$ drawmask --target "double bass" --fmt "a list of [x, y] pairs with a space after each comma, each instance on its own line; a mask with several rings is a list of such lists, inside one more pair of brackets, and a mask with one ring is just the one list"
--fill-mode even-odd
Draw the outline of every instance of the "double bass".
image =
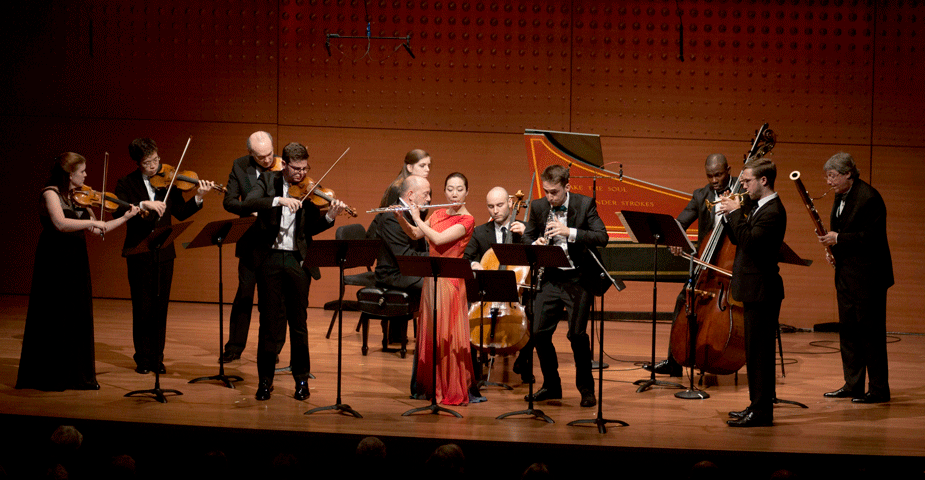
[[[715, 374], [732, 374], [745, 365], [744, 328], [744, 306], [730, 297], [731, 274], [737, 247], [727, 238], [724, 222], [716, 222], [710, 236], [701, 243], [694, 273], [686, 288], [687, 308], [680, 311], [672, 326], [670, 342], [671, 355], [683, 366], [699, 369], [704, 372]], [[772, 150], [776, 142], [776, 135], [765, 123], [757, 133], [750, 150], [745, 156], [745, 162], [761, 158]], [[739, 190], [740, 184], [737, 176], [731, 189], [733, 195]], [[691, 338], [691, 326], [696, 326], [695, 338]], [[696, 325], [691, 325], [690, 320], [696, 321]]]
[[[515, 353], [523, 348], [529, 340], [529, 323], [522, 303], [490, 302], [476, 302], [469, 309], [470, 338], [473, 348], [490, 355], [507, 355]], [[489, 248], [479, 262], [483, 270], [496, 270], [505, 269], [515, 271], [517, 285], [524, 285], [529, 275], [529, 266], [502, 266], [493, 250]], [[513, 196], [515, 199], [507, 226], [509, 232], [519, 210], [527, 205], [523, 202], [524, 193], [519, 191]]]

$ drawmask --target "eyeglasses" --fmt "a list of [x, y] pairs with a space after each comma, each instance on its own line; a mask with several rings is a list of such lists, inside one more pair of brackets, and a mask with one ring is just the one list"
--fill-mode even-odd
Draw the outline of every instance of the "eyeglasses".
[[140, 166], [146, 167], [153, 166], [159, 164], [160, 160], [159, 156], [154, 156], [156, 157], [140, 162]]
[[295, 173], [305, 173], [309, 171], [311, 167], [309, 166], [297, 168], [290, 165], [286, 166]]
[[835, 180], [847, 174], [843, 174], [835, 172], [829, 172], [825, 174], [824, 178], [827, 180]]

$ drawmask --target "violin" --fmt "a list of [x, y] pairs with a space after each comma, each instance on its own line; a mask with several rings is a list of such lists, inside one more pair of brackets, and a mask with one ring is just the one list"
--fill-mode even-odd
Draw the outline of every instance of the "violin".
[[[191, 171], [183, 171], [177, 172], [173, 166], [166, 164], [161, 164], [159, 172], [149, 179], [153, 188], [159, 189], [168, 188], [172, 181], [177, 188], [182, 191], [188, 191], [194, 188], [197, 188], [200, 180], [197, 174]], [[223, 185], [215, 184], [212, 188], [220, 192], [225, 193], [226, 189]]]
[[283, 167], [282, 163], [283, 161], [281, 157], [279, 156], [275, 156], [274, 159], [274, 164], [266, 170], [269, 171], [281, 171]]
[[[70, 197], [73, 202], [83, 207], [91, 208], [100, 207], [103, 203], [101, 192], [97, 191], [84, 184], [80, 189], [75, 189], [70, 192]], [[106, 211], [113, 212], [119, 209], [120, 207], [131, 208], [133, 205], [120, 199], [113, 193], [107, 191], [104, 207]], [[149, 212], [143, 209], [139, 213], [140, 216], [145, 217]]]
[[[304, 202], [307, 198], [315, 205], [322, 209], [329, 207], [334, 198], [334, 191], [315, 184], [311, 177], [306, 176], [297, 184], [291, 185], [288, 192], [290, 197], [299, 199]], [[353, 217], [357, 217], [356, 211], [349, 206], [345, 206], [344, 212]]]

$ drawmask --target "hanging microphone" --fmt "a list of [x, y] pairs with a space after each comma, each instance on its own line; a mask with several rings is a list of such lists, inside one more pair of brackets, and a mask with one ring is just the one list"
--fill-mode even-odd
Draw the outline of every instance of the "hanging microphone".
[[331, 55], [330, 44], [330, 43], [327, 39], [324, 46], [330, 58]]
[[414, 58], [415, 60], [415, 56], [410, 48], [409, 44], [407, 43], [403, 43], [402, 45], [409, 54], [413, 60]]

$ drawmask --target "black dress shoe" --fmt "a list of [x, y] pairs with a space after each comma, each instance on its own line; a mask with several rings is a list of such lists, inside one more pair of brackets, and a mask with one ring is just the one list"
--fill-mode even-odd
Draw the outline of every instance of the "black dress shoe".
[[307, 382], [308, 381], [296, 381], [296, 387], [294, 395], [294, 398], [301, 401], [309, 398], [310, 394], [309, 388]]
[[157, 368], [157, 372], [159, 375], [163, 375], [167, 373], [165, 366], [162, 362]]
[[[534, 393], [532, 401], [537, 402], [548, 400], [557, 399], [562, 399], [562, 394], [561, 387], [557, 389], [552, 389], [544, 387]], [[524, 397], [525, 401], [531, 401], [530, 396], [528, 395]]]
[[890, 401], [890, 395], [874, 394], [869, 392], [862, 397], [852, 399], [853, 404], [854, 403], [872, 404], [876, 403], [885, 403]]
[[[656, 374], [667, 375], [673, 377], [679, 377], [683, 376], [683, 370], [682, 366], [672, 359], [670, 358], [656, 363], [654, 367], [654, 373]], [[642, 368], [648, 371], [653, 371], [652, 363], [644, 363]]]
[[273, 390], [272, 379], [261, 379], [259, 382], [255, 397], [258, 401], [262, 401], [267, 400], [271, 397], [271, 393]]
[[223, 356], [221, 358], [220, 363], [228, 363], [241, 358], [241, 352], [225, 351]]
[[736, 419], [728, 420], [727, 424], [732, 427], [747, 427], [770, 426], [773, 424], [773, 416], [769, 414], [760, 414], [754, 411], [749, 411], [745, 416]]
[[729, 417], [736, 419], [739, 419], [744, 417], [751, 411], [749, 406], [743, 410], [739, 411], [731, 411], [728, 413]]
[[580, 407], [593, 407], [597, 404], [595, 395], [593, 391], [590, 390], [581, 392], [581, 396]]
[[144, 366], [141, 365], [137, 365], [135, 371], [137, 372], [135, 373], [144, 374], [142, 375], [147, 374], [151, 372], [151, 370]]
[[834, 391], [824, 393], [824, 397], [829, 398], [858, 398], [864, 396], [859, 393], [855, 393], [849, 389], [845, 386], [844, 386]]

